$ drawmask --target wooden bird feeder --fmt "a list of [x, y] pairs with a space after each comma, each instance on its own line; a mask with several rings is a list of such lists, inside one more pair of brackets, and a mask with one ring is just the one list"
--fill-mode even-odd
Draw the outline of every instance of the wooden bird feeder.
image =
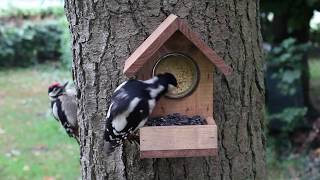
[[174, 93], [160, 99], [150, 117], [164, 116], [169, 114], [178, 113], [190, 116], [198, 115], [206, 119], [206, 125], [167, 126], [154, 126], [144, 127], [140, 129], [140, 158], [147, 158], [185, 157], [204, 156], [212, 156], [217, 154], [217, 127], [213, 117], [213, 94], [213, 82], [214, 67], [220, 70], [223, 74], [227, 75], [231, 73], [231, 68], [225, 64], [223, 60], [194, 32], [188, 27], [186, 23], [174, 15], [170, 15], [159, 26], [137, 49], [125, 62], [124, 73], [129, 77], [134, 77], [141, 80], [149, 79], [155, 74], [163, 72], [169, 72], [175, 75], [178, 81], [179, 89]]

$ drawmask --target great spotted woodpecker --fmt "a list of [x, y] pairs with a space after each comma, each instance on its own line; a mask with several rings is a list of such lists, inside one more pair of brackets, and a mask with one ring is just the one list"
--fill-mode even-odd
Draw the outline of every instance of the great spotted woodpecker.
[[149, 116], [152, 112], [156, 104], [160, 97], [176, 88], [178, 84], [176, 78], [172, 74], [168, 73], [163, 73], [165, 74], [160, 74], [148, 80], [144, 81], [136, 80], [132, 79], [124, 82], [117, 87], [114, 92], [111, 98], [111, 103], [107, 112], [106, 128], [105, 135], [105, 140], [109, 143], [108, 148], [110, 153], [114, 148], [122, 143], [124, 139], [127, 139], [128, 135], [133, 133], [145, 124]]
[[77, 110], [76, 93], [70, 89], [65, 89], [68, 83], [67, 81], [64, 85], [60, 85], [60, 84], [56, 82], [52, 84], [51, 84], [48, 89], [48, 95], [51, 101], [51, 105], [52, 113], [55, 119], [60, 122], [70, 137], [74, 137], [78, 142], [79, 144], [78, 124], [77, 119]]

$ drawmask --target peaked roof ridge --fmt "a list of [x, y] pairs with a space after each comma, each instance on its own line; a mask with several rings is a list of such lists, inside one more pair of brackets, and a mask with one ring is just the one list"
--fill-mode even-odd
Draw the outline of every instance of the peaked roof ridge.
[[148, 38], [139, 46], [125, 62], [124, 73], [129, 76], [133, 76], [147, 61], [148, 59], [152, 57], [169, 38], [177, 31], [179, 31], [189, 40], [209, 59], [223, 74], [227, 75], [231, 74], [232, 70], [230, 66], [226, 65], [223, 59], [214, 52], [201, 38], [198, 34], [192, 31], [184, 21], [180, 19], [175, 15], [171, 14], [166, 18]]

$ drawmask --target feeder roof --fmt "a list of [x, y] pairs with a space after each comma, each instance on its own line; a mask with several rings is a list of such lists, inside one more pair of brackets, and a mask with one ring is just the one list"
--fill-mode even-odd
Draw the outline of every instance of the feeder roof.
[[129, 58], [125, 61], [124, 72], [127, 76], [134, 76], [143, 66], [159, 49], [176, 31], [179, 31], [199, 49], [224, 75], [228, 75], [232, 72], [231, 67], [225, 64], [224, 60], [215, 53], [200, 37], [197, 33], [193, 32], [184, 21], [180, 19], [175, 15], [171, 14], [171, 15], [167, 17], [149, 37], [137, 48]]

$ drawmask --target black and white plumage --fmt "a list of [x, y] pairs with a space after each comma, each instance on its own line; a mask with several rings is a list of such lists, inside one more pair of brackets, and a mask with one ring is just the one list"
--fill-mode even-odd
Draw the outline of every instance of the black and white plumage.
[[122, 143], [122, 141], [145, 124], [149, 116], [152, 112], [157, 102], [163, 95], [177, 87], [177, 80], [173, 75], [169, 73], [160, 74], [150, 79], [145, 81], [135, 80], [133, 79], [126, 81], [118, 86], [114, 92], [113, 96], [111, 98], [111, 103], [107, 112], [107, 116], [105, 136], [106, 141], [109, 142], [112, 147], [115, 147]]
[[74, 137], [77, 141], [79, 140], [77, 117], [77, 108], [76, 97], [76, 93], [70, 89], [66, 89], [68, 82], [67, 82], [63, 85], [58, 84], [60, 83], [54, 83], [48, 87], [48, 95], [51, 101], [51, 105], [52, 113], [55, 119], [60, 122], [70, 137]]

